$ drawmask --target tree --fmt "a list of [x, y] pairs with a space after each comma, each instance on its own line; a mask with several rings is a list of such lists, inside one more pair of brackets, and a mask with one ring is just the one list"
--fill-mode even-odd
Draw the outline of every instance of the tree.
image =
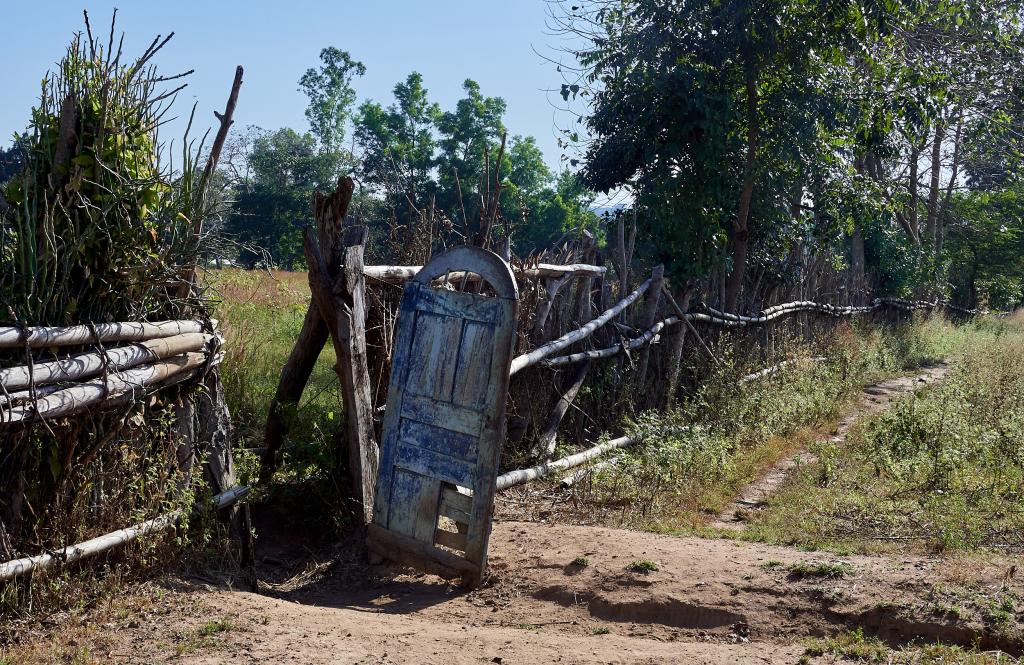
[[[491, 161], [490, 168], [494, 167], [500, 139], [505, 130], [502, 118], [506, 109], [506, 102], [501, 97], [485, 97], [482, 93], [479, 84], [468, 78], [463, 85], [465, 96], [458, 101], [454, 110], [442, 113], [437, 124], [439, 135], [437, 165], [439, 188], [438, 201], [442, 208], [453, 219], [461, 218], [463, 209], [474, 210], [471, 193], [482, 184], [487, 156]], [[507, 173], [508, 168], [502, 168], [502, 172]]]
[[356, 141], [362, 150], [360, 169], [367, 181], [393, 199], [397, 196], [408, 196], [413, 199], [432, 195], [437, 188], [432, 176], [437, 142], [433, 133], [441, 114], [439, 106], [429, 100], [421, 74], [413, 72], [392, 90], [396, 101], [385, 109], [377, 102], [367, 101], [362, 104], [354, 120]]
[[366, 69], [363, 63], [352, 59], [349, 53], [333, 47], [326, 47], [320, 53], [321, 64], [319, 69], [309, 68], [299, 80], [299, 90], [307, 95], [309, 101], [305, 114], [310, 124], [311, 131], [318, 141], [322, 151], [337, 156], [341, 161], [346, 124], [349, 119], [357, 96], [351, 84], [356, 77], [365, 75]]
[[992, 191], [972, 191], [956, 197], [953, 203], [954, 214], [950, 225], [949, 242], [946, 251], [952, 265], [950, 270], [954, 300], [964, 306], [971, 308], [981, 305], [1003, 310], [1016, 308], [1024, 304], [1024, 187], [1017, 184], [1009, 188]]
[[311, 133], [301, 134], [286, 128], [271, 132], [256, 129], [251, 151], [248, 156], [249, 176], [238, 185], [233, 213], [227, 221], [225, 231], [243, 245], [240, 260], [249, 267], [254, 267], [263, 257], [261, 250], [265, 250], [273, 264], [289, 269], [301, 266], [303, 262], [301, 228], [309, 222], [310, 198], [316, 189], [326, 190], [333, 183], [335, 164], [331, 155], [317, 150], [316, 140]]
[[[555, 17], [559, 28], [571, 38], [570, 53], [581, 67], [563, 69], [562, 98], [584, 100], [590, 113], [582, 118], [592, 137], [583, 147], [583, 177], [598, 192], [628, 187], [654, 260], [665, 261], [674, 277], [705, 277], [724, 307], [731, 310], [760, 297], [750, 287], [785, 279], [782, 268], [805, 280], [811, 266], [830, 256], [848, 256], [851, 292], [863, 299], [870, 274], [883, 266], [870, 260], [905, 251], [914, 256], [919, 278], [935, 283], [949, 201], [957, 181], [965, 117], [1004, 94], [1020, 57], [1019, 6], [963, 2], [939, 3], [820, 0], [725, 1], [592, 0], [565, 4]], [[878, 226], [880, 219], [904, 231], [904, 238]], [[918, 171], [919, 158], [926, 149], [931, 163]], [[927, 252], [914, 250], [924, 236]]]
[[2, 192], [2, 185], [19, 173], [25, 161], [25, 151], [28, 147], [28, 143], [29, 139], [28, 134], [16, 135], [10, 147], [6, 149], [0, 147], [0, 192]]

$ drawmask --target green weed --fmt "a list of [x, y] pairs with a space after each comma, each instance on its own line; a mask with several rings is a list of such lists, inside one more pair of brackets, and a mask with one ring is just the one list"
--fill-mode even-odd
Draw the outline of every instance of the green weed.
[[797, 562], [786, 567], [791, 576], [800, 578], [807, 577], [819, 577], [835, 579], [851, 576], [854, 572], [850, 564], [843, 562]]
[[646, 574], [660, 570], [657, 563], [653, 561], [645, 559], [641, 559], [632, 562], [627, 566], [627, 570], [634, 572]]
[[774, 497], [770, 506], [752, 517], [745, 538], [825, 549], [868, 552], [910, 547], [931, 551], [984, 549], [992, 547], [1020, 551], [1018, 535], [1024, 527], [1024, 515], [1018, 509], [1024, 477], [1024, 328], [1018, 326], [982, 320], [955, 333], [962, 347], [954, 356], [952, 369], [943, 383], [907, 397], [854, 431], [845, 444], [818, 446], [819, 462], [801, 471]]
[[845, 659], [863, 662], [886, 662], [890, 654], [890, 648], [876, 638], [865, 637], [862, 630], [858, 628], [856, 630], [838, 635], [832, 638], [808, 640], [805, 655], [813, 657], [819, 657], [829, 655]]

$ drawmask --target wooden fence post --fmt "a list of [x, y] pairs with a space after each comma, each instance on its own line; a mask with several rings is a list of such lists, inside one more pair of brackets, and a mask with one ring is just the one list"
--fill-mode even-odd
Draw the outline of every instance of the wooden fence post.
[[[689, 326], [684, 324], [677, 326], [676, 332], [671, 338], [667, 355], [665, 381], [661, 407], [666, 410], [671, 407], [674, 400], [681, 372], [682, 355]], [[694, 290], [692, 284], [687, 283], [681, 295], [682, 304], [680, 306], [666, 289], [666, 298], [679, 317], [684, 317], [687, 310]]]
[[362, 503], [364, 523], [370, 523], [373, 512], [373, 496], [377, 473], [379, 451], [374, 435], [372, 415], [373, 408], [367, 358], [365, 330], [366, 312], [365, 300], [364, 251], [369, 229], [365, 226], [352, 226], [345, 229], [344, 248], [344, 291], [342, 298], [346, 306], [340, 311], [338, 333], [345, 351], [345, 357], [338, 359], [342, 367], [346, 424], [348, 436], [349, 469], [355, 498]]
[[[639, 330], [644, 331], [649, 329], [654, 325], [661, 299], [664, 280], [664, 265], [658, 265], [653, 268], [651, 286], [646, 295], [638, 326]], [[639, 354], [636, 385], [638, 389], [642, 390], [646, 383], [646, 378], [650, 355], [650, 344], [641, 347]]]

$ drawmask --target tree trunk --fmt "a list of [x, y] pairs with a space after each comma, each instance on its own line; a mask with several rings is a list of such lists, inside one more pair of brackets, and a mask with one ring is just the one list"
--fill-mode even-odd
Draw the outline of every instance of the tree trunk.
[[[652, 284], [646, 295], [639, 321], [636, 327], [643, 331], [651, 328], [656, 321], [657, 313], [662, 298], [662, 286], [664, 282], [664, 265], [658, 265], [652, 269]], [[639, 351], [637, 360], [636, 385], [638, 389], [638, 394], [643, 392], [647, 382], [647, 376], [650, 357], [650, 345], [645, 345]]]
[[960, 163], [960, 153], [963, 124], [962, 114], [955, 133], [950, 178], [947, 184], [943, 200], [937, 215], [936, 228], [936, 239], [934, 253], [936, 265], [940, 264], [944, 243], [946, 215], [955, 185], [957, 180]]
[[733, 225], [733, 267], [726, 286], [724, 309], [728, 312], [735, 312], [745, 275], [749, 243], [748, 221], [753, 192], [759, 129], [757, 79], [757, 71], [753, 63], [748, 61], [746, 71], [747, 121], [748, 126], [746, 156], [744, 168], [744, 177], [736, 219]]
[[927, 206], [927, 213], [925, 241], [927, 247], [934, 249], [936, 241], [936, 234], [938, 211], [938, 205], [940, 189], [941, 163], [941, 150], [945, 128], [943, 122], [940, 118], [936, 123], [935, 132], [932, 145], [930, 182]]
[[850, 292], [852, 305], [863, 306], [866, 301], [865, 253], [864, 238], [859, 227], [855, 222], [851, 235], [851, 281]]
[[[667, 355], [667, 368], [663, 393], [661, 408], [668, 409], [673, 403], [678, 386], [679, 378], [681, 374], [681, 364], [687, 333], [690, 327], [684, 324], [678, 326], [675, 333], [671, 338]], [[689, 284], [678, 293], [680, 299], [676, 314], [682, 316], [688, 308], [693, 291]], [[670, 304], [675, 306], [677, 301], [673, 298], [669, 298]]]
[[908, 213], [909, 219], [908, 224], [915, 233], [919, 232], [918, 226], [919, 222], [918, 217], [918, 173], [920, 153], [920, 148], [912, 143], [911, 144], [908, 185], [909, 196]]

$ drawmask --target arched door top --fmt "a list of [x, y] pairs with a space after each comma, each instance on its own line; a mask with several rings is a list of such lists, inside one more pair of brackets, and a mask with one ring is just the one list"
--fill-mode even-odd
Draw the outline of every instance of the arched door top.
[[518, 287], [509, 264], [496, 254], [486, 249], [470, 246], [459, 246], [433, 257], [415, 276], [414, 281], [428, 285], [434, 280], [448, 273], [467, 272], [478, 274], [491, 285], [499, 297], [518, 300]]

